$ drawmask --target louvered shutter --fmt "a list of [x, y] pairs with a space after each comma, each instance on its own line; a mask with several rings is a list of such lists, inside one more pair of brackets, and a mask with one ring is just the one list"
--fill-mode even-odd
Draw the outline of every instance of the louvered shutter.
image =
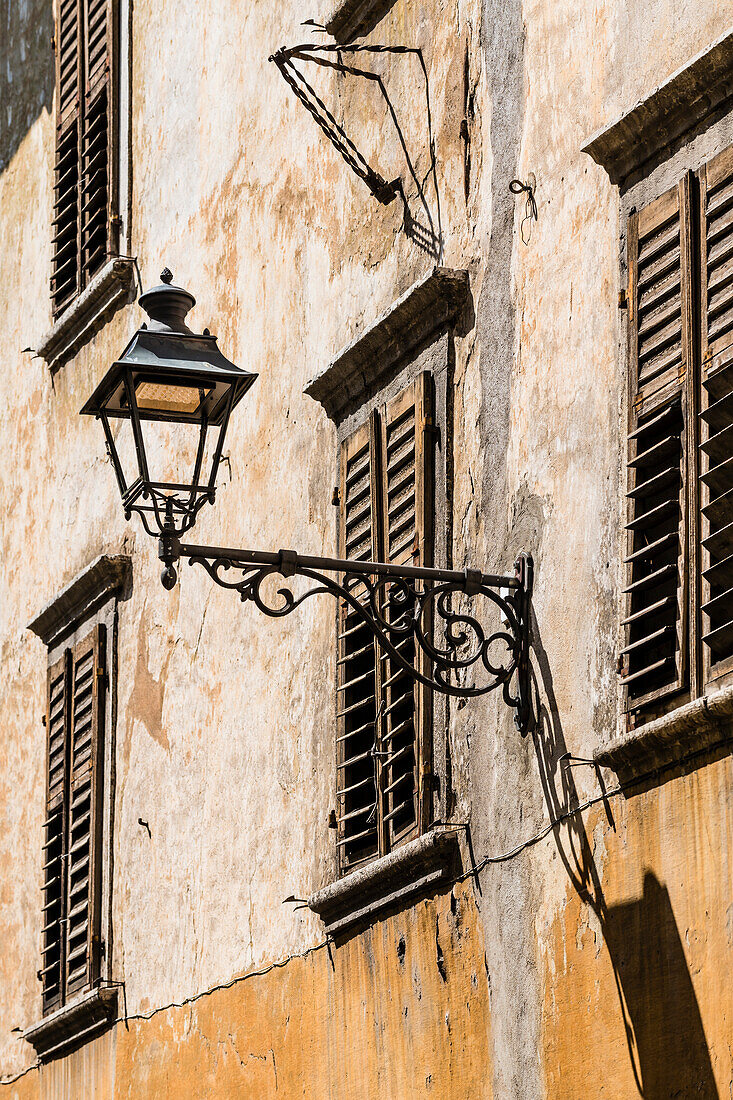
[[66, 996], [91, 984], [99, 972], [99, 950], [101, 859], [102, 742], [103, 738], [105, 676], [104, 661], [104, 626], [98, 625], [90, 636], [78, 643], [72, 652], [70, 666], [70, 690], [69, 782], [65, 968], [66, 972]]
[[700, 171], [701, 215], [701, 326], [702, 360], [700, 493], [702, 553], [702, 613], [703, 668], [706, 680], [723, 674], [733, 669], [733, 148], [728, 148]]
[[48, 671], [46, 720], [47, 738], [47, 791], [43, 849], [42, 966], [41, 970], [43, 1009], [45, 1013], [59, 1007], [63, 999], [64, 948], [63, 925], [65, 894], [66, 807], [68, 774], [67, 769], [69, 713], [68, 673], [71, 653], [67, 651]]
[[[338, 730], [337, 739], [338, 842], [341, 870], [349, 870], [380, 853], [376, 788], [379, 778], [378, 756], [373, 755], [378, 746], [376, 723], [376, 700], [379, 696], [378, 665], [372, 633], [345, 601], [341, 601], [338, 616]], [[376, 413], [342, 445], [340, 469], [340, 552], [342, 556], [365, 561], [378, 559], [379, 553], [378, 512], [378, 422]], [[356, 598], [363, 598], [364, 590], [356, 581], [349, 586]]]
[[82, 75], [81, 39], [80, 35], [82, 14], [79, 0], [58, 0], [56, 20], [56, 62], [57, 124], [53, 215], [53, 267], [51, 292], [54, 317], [58, 315], [78, 292], [80, 284], [79, 232], [79, 191], [80, 127], [81, 120], [80, 103]]
[[113, 190], [114, 176], [112, 128], [114, 116], [111, 102], [114, 86], [111, 76], [115, 27], [112, 0], [82, 0], [84, 24], [84, 69], [85, 77], [81, 167], [80, 216], [82, 280], [85, 286], [101, 267], [111, 252], [117, 250], [117, 242], [111, 239], [112, 215], [110, 200]]
[[680, 184], [628, 219], [630, 404], [628, 459], [627, 586], [622, 680], [628, 709], [634, 709], [684, 687], [687, 675], [687, 591], [688, 556], [687, 540], [688, 492], [687, 463], [688, 390], [691, 377], [691, 245], [690, 182], [687, 176]]
[[[424, 372], [386, 406], [382, 418], [382, 463], [381, 478], [385, 560], [392, 564], [432, 565], [431, 464], [425, 435], [430, 426], [430, 376]], [[381, 653], [383, 703], [382, 750], [389, 755], [381, 756], [383, 771], [382, 802], [387, 845], [390, 849], [425, 825], [429, 792], [425, 790], [430, 771], [430, 738], [423, 735], [429, 725], [430, 693], [385, 653]], [[406, 660], [426, 672], [424, 655], [416, 653], [412, 636], [403, 639], [396, 633], [391, 639]], [[387, 617], [401, 615], [399, 601], [392, 608], [387, 601]], [[393, 591], [399, 595], [399, 585]]]
[[[388, 851], [426, 827], [429, 809], [431, 762], [431, 695], [377, 646], [370, 631], [344, 600], [339, 610], [338, 647], [338, 841], [342, 873]], [[340, 555], [356, 560], [375, 560], [422, 565], [432, 565], [432, 458], [428, 442], [432, 390], [430, 376], [423, 373], [345, 441], [341, 449], [340, 484]], [[383, 587], [382, 615], [395, 622], [401, 614], [399, 585]], [[391, 639], [409, 663], [417, 661], [421, 671], [429, 671], [425, 655], [415, 655], [414, 641], [395, 632]], [[356, 580], [349, 585], [356, 598], [363, 595], [363, 587]]]
[[58, 0], [56, 26], [57, 132], [54, 190], [52, 302], [54, 316], [58, 316], [101, 268], [109, 255], [118, 251], [118, 220], [116, 216], [117, 146], [115, 99], [116, 77], [115, 70], [117, 21], [115, 0]]

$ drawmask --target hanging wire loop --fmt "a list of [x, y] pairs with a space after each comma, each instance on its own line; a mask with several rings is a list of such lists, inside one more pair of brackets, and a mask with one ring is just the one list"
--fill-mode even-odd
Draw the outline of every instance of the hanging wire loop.
[[[264, 614], [278, 619], [293, 612], [312, 596], [329, 593], [365, 622], [382, 651], [415, 680], [445, 695], [461, 698], [480, 696], [501, 688], [505, 703], [515, 710], [515, 724], [523, 735], [527, 732], [530, 713], [529, 686], [529, 610], [534, 568], [530, 554], [519, 554], [513, 575], [493, 575], [474, 570], [459, 571], [308, 556], [285, 550], [274, 553], [189, 545], [163, 538], [158, 556], [167, 564], [163, 582], [168, 588], [175, 563], [180, 557], [203, 567], [217, 586], [237, 592], [243, 602], [251, 602]], [[284, 584], [273, 592], [269, 578], [301, 578], [312, 583], [303, 591]], [[405, 640], [412, 639], [416, 656], [412, 662], [403, 656]]]
[[[520, 232], [524, 244], [528, 244], [530, 239], [532, 222], [538, 219], [538, 209], [535, 194], [536, 183], [534, 174], [530, 172], [530, 176], [526, 182], [517, 178], [510, 180], [509, 189], [512, 194], [517, 195], [526, 194], [525, 212], [520, 225]], [[528, 227], [525, 232], [525, 225]]]

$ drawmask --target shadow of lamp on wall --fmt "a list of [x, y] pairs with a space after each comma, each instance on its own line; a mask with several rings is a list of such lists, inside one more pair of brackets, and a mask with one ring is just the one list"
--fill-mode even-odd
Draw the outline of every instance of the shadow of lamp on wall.
[[640, 898], [606, 908], [603, 922], [603, 933], [622, 990], [631, 1032], [630, 1048], [644, 1100], [668, 1100], [673, 1097], [695, 1097], [701, 1100], [718, 1100], [719, 1094], [715, 1081], [701, 1016], [668, 891], [650, 871], [644, 875], [643, 893]]
[[[668, 890], [650, 870], [645, 870], [641, 896], [610, 905], [604, 894], [602, 873], [595, 861], [595, 843], [580, 814], [581, 800], [574, 780], [548, 658], [537, 621], [531, 622], [532, 648], [532, 716], [530, 724], [544, 797], [550, 818], [558, 823], [553, 835], [563, 866], [581, 901], [595, 913], [610, 960], [632, 1070], [638, 1094], [646, 1100], [720, 1100], [700, 1010]], [[603, 1073], [604, 1046], [596, 1070]], [[575, 1057], [575, 1047], [569, 1046], [568, 1057]]]
[[[139, 298], [150, 319], [137, 331], [119, 359], [114, 362], [81, 412], [100, 419], [128, 520], [136, 512], [147, 533], [158, 538], [164, 588], [171, 589], [177, 581], [176, 563], [182, 558], [203, 567], [215, 583], [234, 592], [270, 617], [285, 617], [313, 595], [327, 593], [348, 604], [370, 630], [381, 649], [412, 678], [443, 694], [466, 698], [501, 689], [507, 705], [515, 710], [515, 724], [525, 734], [528, 715], [528, 616], [533, 564], [529, 554], [518, 555], [513, 576], [493, 575], [474, 569], [452, 570], [309, 556], [290, 550], [266, 552], [185, 544], [180, 540], [193, 526], [201, 507], [215, 501], [216, 477], [230, 415], [258, 377], [227, 360], [208, 330], [196, 335], [184, 322], [196, 299], [188, 291], [172, 285], [172, 273], [164, 268], [160, 284]], [[412, 662], [403, 657], [404, 641], [411, 640], [419, 656]], [[266, 583], [274, 576], [288, 580], [273, 597]], [[292, 584], [295, 577], [311, 583], [303, 592]], [[486, 627], [479, 610], [494, 615]]]

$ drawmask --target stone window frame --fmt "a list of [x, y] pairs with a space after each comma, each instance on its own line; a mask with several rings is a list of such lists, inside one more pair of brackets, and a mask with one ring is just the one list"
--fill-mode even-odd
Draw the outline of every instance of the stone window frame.
[[[435, 424], [438, 436], [434, 477], [434, 564], [450, 565], [452, 542], [452, 424], [454, 335], [469, 332], [473, 319], [468, 271], [437, 267], [408, 290], [371, 326], [354, 339], [323, 372], [309, 382], [304, 392], [319, 402], [337, 427], [338, 446], [386, 400], [390, 400], [420, 374], [430, 374], [434, 390]], [[450, 880], [460, 859], [457, 829], [443, 823], [449, 811], [448, 710], [446, 696], [433, 695], [432, 748], [432, 811], [424, 831], [387, 853], [328, 883], [310, 895], [306, 904], [321, 917], [330, 935], [346, 936], [384, 911]]]
[[[107, 678], [104, 717], [101, 842], [101, 916], [100, 923], [101, 953], [98, 977], [91, 988], [87, 986], [70, 995], [67, 1001], [24, 1030], [23, 1038], [33, 1045], [40, 1059], [50, 1059], [95, 1036], [116, 1019], [118, 985], [112, 978], [113, 950], [112, 902], [115, 769], [115, 733], [117, 710], [117, 628], [119, 603], [129, 597], [132, 580], [131, 559], [127, 556], [103, 556], [96, 559], [68, 585], [28, 625], [46, 647], [48, 668], [52, 668], [63, 652], [86, 638], [97, 626], [104, 626], [105, 663]], [[38, 921], [43, 916], [39, 904]]]
[[[687, 175], [691, 176], [733, 144], [733, 31], [729, 31], [685, 64], [634, 107], [592, 136], [581, 148], [607, 171], [611, 183], [618, 186], [621, 225], [620, 286], [625, 287], [628, 281], [627, 228], [631, 215], [663, 195]], [[683, 692], [655, 712], [642, 714], [636, 725], [630, 724], [620, 708], [620, 730], [592, 754], [596, 765], [613, 769], [624, 783], [649, 783], [664, 770], [689, 760], [706, 760], [714, 750], [728, 751], [733, 738], [733, 683], [728, 679], [701, 684], [699, 692]], [[617, 358], [627, 379], [630, 369], [625, 323], [619, 330]], [[618, 297], [622, 315], [629, 306], [624, 292]]]
[[[117, 254], [112, 254], [93, 277], [52, 321], [50, 328], [37, 340], [34, 350], [53, 372], [61, 368], [100, 331], [117, 310], [135, 300], [136, 260], [132, 255], [132, 149], [131, 76], [132, 0], [111, 0], [115, 24], [115, 60], [111, 74], [113, 92], [110, 110], [113, 114], [112, 139], [114, 143], [115, 178], [110, 199], [110, 216], [116, 219]], [[59, 93], [57, 75], [55, 93], [57, 114]], [[49, 218], [54, 217], [49, 206]]]

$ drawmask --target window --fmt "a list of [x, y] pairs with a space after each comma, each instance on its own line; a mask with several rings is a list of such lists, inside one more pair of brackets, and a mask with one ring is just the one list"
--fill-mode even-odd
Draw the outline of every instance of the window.
[[23, 1033], [41, 1058], [54, 1055], [103, 1029], [116, 1016], [117, 986], [113, 978], [111, 894], [116, 656], [116, 633], [119, 603], [131, 593], [130, 558], [101, 556], [82, 572], [30, 623], [30, 628], [42, 641], [48, 650], [45, 711], [46, 743], [45, 760], [38, 759], [39, 801], [43, 800], [43, 830], [38, 842], [42, 893], [38, 908], [40, 1004], [42, 1018]]
[[627, 576], [622, 677], [627, 712], [658, 713], [703, 692], [733, 674], [733, 148], [723, 151], [695, 173], [688, 172], [675, 187], [631, 215], [628, 223], [630, 388], [628, 450]]
[[[338, 430], [339, 483], [334, 497], [339, 509], [338, 554], [349, 558], [452, 568], [453, 562], [453, 466], [452, 457], [455, 336], [469, 332], [474, 316], [468, 271], [437, 267], [406, 290], [382, 315], [348, 342], [333, 360], [309, 381], [304, 391], [321, 405]], [[329, 823], [335, 827], [339, 879], [322, 884], [307, 900], [332, 935], [350, 933], [384, 909], [448, 880], [460, 862], [456, 831], [440, 824], [450, 820], [455, 806], [448, 697], [419, 685], [376, 642], [345, 599], [337, 610], [334, 790]], [[394, 623], [398, 614], [399, 585], [382, 587], [382, 616]], [[417, 669], [428, 672], [428, 659], [413, 649], [413, 640], [393, 637], [406, 662], [426, 662]], [[350, 595], [364, 598], [364, 586], [353, 582]]]
[[101, 819], [105, 678], [105, 627], [100, 624], [72, 648], [67, 648], [48, 672], [47, 737], [47, 796], [44, 851], [43, 960], [42, 976], [43, 1010], [45, 1014], [65, 1003], [74, 992], [91, 986], [99, 976], [101, 868]]
[[115, 104], [116, 84], [116, 12], [114, 0], [57, 0], [55, 47], [56, 65], [57, 124], [53, 214], [53, 264], [51, 286], [53, 314], [56, 319], [100, 270], [109, 256], [118, 253], [119, 220], [116, 210]]
[[[386, 853], [426, 829], [429, 817], [431, 762], [431, 692], [416, 682], [377, 646], [370, 631], [345, 600], [341, 603], [338, 619], [338, 705], [337, 816], [340, 871], [344, 873]], [[340, 481], [340, 554], [348, 558], [432, 566], [433, 540], [433, 458], [430, 447], [432, 378], [424, 371], [392, 398], [372, 409], [369, 418], [341, 444]], [[408, 662], [424, 659], [416, 654], [413, 639], [392, 639]], [[397, 588], [386, 590], [385, 617], [397, 616]], [[354, 580], [350, 588], [356, 599], [364, 597], [364, 587]]]

